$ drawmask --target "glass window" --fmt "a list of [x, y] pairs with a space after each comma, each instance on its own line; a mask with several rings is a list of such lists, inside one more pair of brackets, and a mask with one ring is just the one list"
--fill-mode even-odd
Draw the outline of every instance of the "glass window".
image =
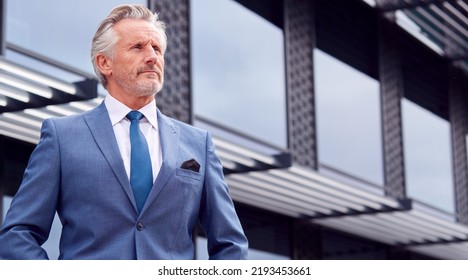
[[[104, 1], [97, 1], [87, 0], [75, 2], [71, 6], [69, 1], [53, 0], [45, 0], [41, 1], [27, 0], [13, 1], [9, 0], [6, 4], [6, 41], [36, 53], [50, 58], [90, 73], [94, 73], [90, 59], [90, 50], [92, 37], [99, 23], [110, 11], [115, 6], [119, 4], [127, 3], [127, 1], [120, 0]], [[133, 2], [145, 4], [148, 1], [138, 0]], [[17, 61], [18, 57], [15, 57], [15, 61], [19, 63], [22, 61]]]
[[[72, 5], [67, 1], [53, 0], [34, 1], [30, 0], [10, 1], [6, 2], [6, 41], [36, 54], [46, 57], [90, 74], [94, 73], [90, 59], [90, 50], [92, 37], [99, 23], [110, 11], [114, 6], [128, 2], [123, 0], [101, 1], [86, 0], [77, 2]], [[11, 50], [6, 51], [6, 57], [10, 60], [63, 80], [71, 82], [82, 80], [82, 77], [66, 72]], [[57, 215], [52, 226], [49, 238], [43, 246], [51, 259], [57, 259], [59, 255], [58, 247], [61, 230], [61, 225]], [[10, 205], [12, 198], [4, 195], [3, 200], [3, 215], [5, 215]], [[146, 4], [145, 0], [137, 0], [131, 2]]]
[[[59, 255], [59, 243], [61, 231], [61, 227], [62, 227], [59, 219], [57, 215], [56, 215], [51, 228], [50, 234], [48, 239], [42, 246], [47, 253], [49, 257], [49, 259], [58, 259]], [[13, 198], [9, 196], [4, 196], [3, 199], [3, 220], [5, 220], [5, 217]]]
[[[40, 61], [31, 57], [26, 56], [10, 50], [6, 50], [6, 57], [11, 61], [18, 63], [31, 69], [35, 69], [43, 73], [53, 77], [56, 77], [64, 81], [71, 83], [83, 80], [83, 77], [64, 70], [58, 68], [46, 63]], [[89, 60], [90, 66], [92, 61]]]
[[380, 104], [379, 93], [379, 82], [367, 75], [362, 73], [322, 51], [315, 48], [314, 53], [314, 71], [317, 118], [318, 151], [320, 164], [327, 166], [379, 185], [383, 185], [383, 165]]
[[450, 126], [449, 122], [441, 118], [406, 99], [402, 99], [402, 104], [404, 152], [407, 196], [431, 205], [454, 214], [454, 192], [452, 172], [451, 141]]
[[[248, 259], [253, 260], [286, 260], [291, 259], [287, 256], [281, 255], [265, 251], [249, 248], [248, 253]], [[207, 239], [203, 237], [198, 236], [196, 239], [196, 259], [199, 260], [206, 260], [210, 257], [209, 256], [207, 252]]]
[[324, 229], [322, 234], [323, 238], [322, 248], [323, 260], [381, 260], [386, 259], [387, 246], [372, 241], [359, 238], [337, 232]]
[[286, 127], [285, 84], [283, 34], [282, 30], [253, 12], [233, 0], [198, 0], [191, 2], [192, 36], [192, 70], [193, 106], [194, 114], [217, 122], [228, 127], [245, 133], [270, 143], [286, 147]]

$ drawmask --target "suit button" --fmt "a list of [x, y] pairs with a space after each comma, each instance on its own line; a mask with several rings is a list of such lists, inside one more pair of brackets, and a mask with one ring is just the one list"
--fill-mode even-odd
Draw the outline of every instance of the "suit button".
[[136, 226], [137, 228], [137, 230], [142, 231], [144, 227], [144, 224], [142, 222], [138, 222]]

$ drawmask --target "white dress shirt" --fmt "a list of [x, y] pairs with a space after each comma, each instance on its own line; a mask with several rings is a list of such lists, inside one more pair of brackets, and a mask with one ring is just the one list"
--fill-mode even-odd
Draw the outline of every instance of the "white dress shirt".
[[[132, 110], [109, 94], [108, 93], [104, 101], [112, 124], [115, 136], [124, 164], [128, 178], [130, 178], [130, 154], [131, 150], [130, 135], [130, 122], [125, 116]], [[140, 121], [140, 128], [148, 143], [152, 166], [153, 182], [154, 182], [159, 172], [162, 162], [162, 155], [158, 130], [157, 112], [155, 99], [153, 101], [139, 110], [144, 116]]]

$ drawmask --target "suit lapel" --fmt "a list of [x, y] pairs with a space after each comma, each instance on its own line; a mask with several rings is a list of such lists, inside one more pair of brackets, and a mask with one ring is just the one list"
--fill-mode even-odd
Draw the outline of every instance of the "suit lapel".
[[159, 172], [156, 178], [155, 182], [146, 202], [144, 207], [142, 210], [142, 214], [153, 202], [161, 191], [166, 185], [169, 179], [174, 175], [176, 166], [177, 156], [179, 144], [179, 133], [178, 129], [170, 119], [165, 116], [158, 110], [158, 125], [159, 133], [162, 155], [162, 164]]
[[133, 193], [126, 172], [118, 146], [107, 110], [103, 102], [96, 108], [90, 112], [90, 114], [85, 115], [85, 120], [99, 148], [107, 160], [117, 178], [136, 210], [136, 205]]

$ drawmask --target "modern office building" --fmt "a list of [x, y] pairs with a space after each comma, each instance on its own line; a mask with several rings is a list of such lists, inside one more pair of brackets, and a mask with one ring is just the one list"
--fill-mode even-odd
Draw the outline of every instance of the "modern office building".
[[[158, 12], [169, 28], [165, 87], [157, 97], [157, 105], [166, 114], [212, 132], [236, 208], [250, 242], [251, 258], [270, 259], [468, 259], [468, 16], [468, 3], [460, 0], [134, 0]], [[30, 154], [39, 140], [41, 122], [47, 118], [73, 114], [91, 109], [101, 103], [106, 93], [94, 76], [89, 56], [91, 38], [99, 22], [113, 7], [127, 1], [113, 0], [106, 1], [20, 0], [0, 0], [0, 197], [4, 215], [19, 185]], [[49, 241], [45, 245], [51, 258], [56, 258], [60, 223], [55, 221]], [[195, 232], [197, 247], [195, 258], [205, 258], [203, 232]]]

